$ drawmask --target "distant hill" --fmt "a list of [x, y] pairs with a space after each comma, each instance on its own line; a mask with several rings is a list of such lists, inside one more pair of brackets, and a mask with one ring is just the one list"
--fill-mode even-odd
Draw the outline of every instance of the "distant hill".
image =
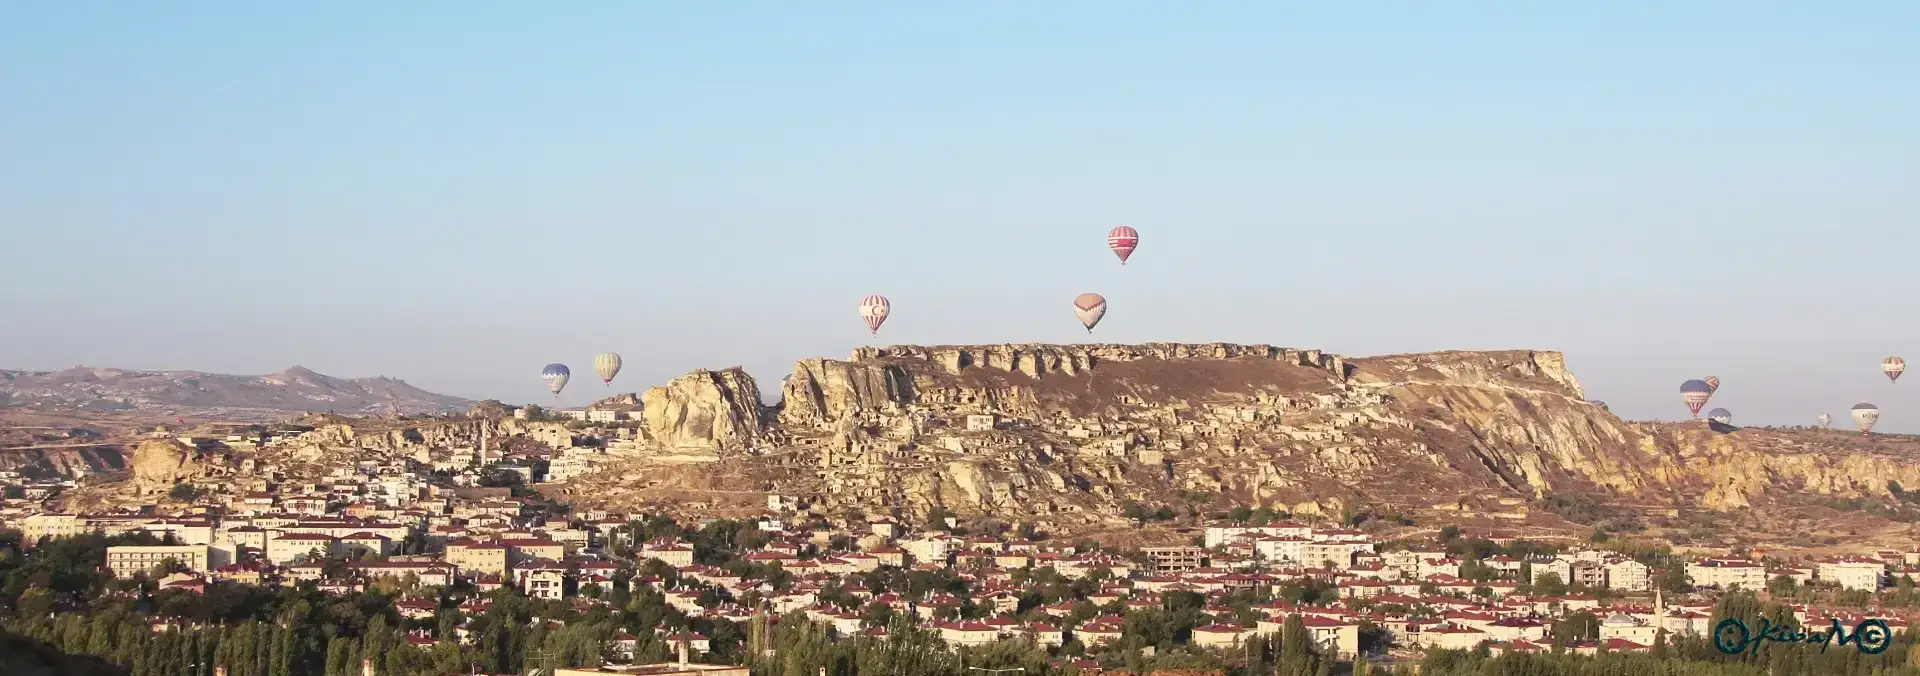
[[238, 410], [380, 414], [395, 410], [402, 414], [464, 412], [477, 402], [425, 391], [396, 379], [382, 377], [351, 379], [334, 378], [297, 366], [276, 373], [256, 376], [216, 374], [193, 371], [151, 371], [82, 367], [49, 372], [0, 371], [0, 407], [21, 408], [49, 411], [150, 412], [185, 410]]

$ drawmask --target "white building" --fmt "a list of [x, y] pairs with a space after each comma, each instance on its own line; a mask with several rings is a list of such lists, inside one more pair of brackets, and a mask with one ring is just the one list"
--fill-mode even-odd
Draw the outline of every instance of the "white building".
[[1848, 590], [1876, 591], [1879, 587], [1881, 578], [1886, 570], [1882, 562], [1870, 559], [1851, 557], [1832, 561], [1822, 562], [1817, 566], [1817, 575], [1819, 580], [1835, 583]]
[[1650, 567], [1631, 559], [1619, 559], [1604, 564], [1608, 587], [1615, 590], [1644, 591], [1651, 589]]
[[204, 544], [198, 545], [123, 546], [107, 547], [105, 564], [116, 577], [129, 577], [136, 574], [148, 572], [169, 560], [175, 561], [193, 571], [208, 571], [230, 563], [230, 552]]
[[931, 562], [945, 565], [953, 552], [961, 547], [962, 543], [959, 539], [943, 534], [935, 534], [916, 539], [901, 541], [900, 546], [918, 562]]
[[1701, 559], [1686, 564], [1686, 575], [1694, 586], [1717, 587], [1728, 590], [1735, 589], [1757, 590], [1766, 588], [1767, 581], [1765, 567], [1755, 562], [1738, 559]]

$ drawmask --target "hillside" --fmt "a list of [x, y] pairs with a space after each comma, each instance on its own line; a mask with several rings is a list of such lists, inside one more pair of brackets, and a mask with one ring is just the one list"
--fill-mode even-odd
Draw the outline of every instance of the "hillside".
[[[1453, 352], [1356, 358], [1265, 345], [1151, 344], [1143, 345], [1009, 345], [860, 348], [848, 360], [805, 359], [782, 379], [780, 404], [761, 405], [755, 378], [739, 369], [698, 370], [618, 403], [638, 416], [631, 440], [573, 452], [598, 466], [569, 481], [540, 487], [554, 497], [583, 506], [646, 507], [702, 515], [759, 513], [770, 494], [797, 497], [822, 514], [893, 513], [916, 519], [934, 512], [1035, 523], [1060, 532], [1127, 532], [1129, 502], [1188, 518], [1247, 506], [1352, 521], [1356, 517], [1472, 525], [1521, 533], [1587, 536], [1593, 529], [1662, 531], [1700, 544], [1728, 537], [1841, 545], [1870, 530], [1884, 546], [1907, 540], [1920, 516], [1920, 496], [1902, 490], [1920, 483], [1920, 442], [1912, 437], [1812, 430], [1713, 428], [1704, 423], [1633, 423], [1589, 402], [1559, 353], [1542, 351]], [[263, 453], [299, 474], [351, 459], [414, 457], [440, 449], [477, 447], [482, 430], [503, 446], [521, 438], [563, 448], [576, 433], [559, 423], [461, 417], [420, 420], [341, 419]], [[148, 480], [150, 489], [199, 470], [169, 459]], [[238, 468], [239, 458], [197, 460]], [[146, 476], [138, 457], [127, 464]]]
[[64, 653], [47, 643], [0, 628], [0, 674], [11, 676], [125, 676], [129, 670], [116, 667], [104, 660], [90, 655], [75, 655]]
[[1015, 345], [861, 348], [849, 360], [803, 359], [783, 381], [781, 405], [761, 408], [742, 395], [756, 390], [752, 377], [737, 369], [697, 371], [644, 394], [644, 433], [653, 454], [615, 460], [606, 471], [556, 489], [581, 502], [748, 506], [768, 492], [805, 497], [828, 512], [846, 509], [924, 514], [933, 509], [1081, 528], [1121, 526], [1126, 502], [1205, 512], [1248, 506], [1337, 517], [1361, 512], [1476, 521], [1501, 529], [1585, 531], [1550, 508], [1588, 525], [1687, 528], [1699, 515], [1847, 500], [1898, 501], [1888, 485], [1920, 486], [1920, 443], [1905, 437], [1825, 431], [1709, 428], [1706, 424], [1630, 423], [1589, 402], [1559, 353], [1538, 351], [1458, 352], [1355, 358], [1261, 345], [1152, 344], [1148, 345]]
[[428, 392], [391, 378], [341, 379], [296, 366], [274, 374], [254, 376], [216, 374], [193, 371], [146, 371], [81, 367], [49, 372], [0, 371], [0, 406], [51, 412], [208, 414], [241, 417], [262, 414], [333, 411], [341, 414], [430, 413], [465, 411], [473, 401]]

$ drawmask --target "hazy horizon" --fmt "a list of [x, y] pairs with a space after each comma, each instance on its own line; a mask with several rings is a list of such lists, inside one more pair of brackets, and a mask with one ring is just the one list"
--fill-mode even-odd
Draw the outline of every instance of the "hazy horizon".
[[[1458, 349], [1560, 350], [1589, 394], [1629, 419], [1684, 419], [1679, 382], [1716, 374], [1735, 424], [1802, 425], [1868, 400], [1884, 410], [1877, 431], [1920, 432], [1920, 380], [1890, 385], [1878, 369], [1882, 356], [1920, 357], [1920, 320], [1904, 308], [1919, 285], [1902, 267], [1920, 239], [1920, 94], [1911, 87], [1920, 4], [1881, 2], [1783, 8], [1714, 1], [1631, 7], [1396, 7], [983, 2], [959, 6], [746, 3], [681, 6], [587, 2], [561, 8], [440, 2], [304, 8], [225, 2], [172, 6], [76, 2], [0, 8], [0, 248], [0, 273], [0, 369], [58, 370], [76, 365], [265, 375], [298, 364], [334, 377], [392, 376], [434, 393], [547, 404], [539, 368], [559, 360], [575, 373], [559, 404], [577, 407], [608, 393], [589, 370], [595, 352], [619, 351], [627, 364], [613, 391], [640, 391], [696, 368], [746, 367], [770, 400], [797, 358], [843, 358], [860, 344], [1259, 342], [1356, 356]], [[1105, 294], [1112, 310], [1089, 337], [1068, 307], [1083, 290]], [[1123, 223], [1140, 229], [1142, 245], [1124, 268], [1104, 246], [1105, 230]], [[894, 314], [874, 340], [855, 314], [860, 297], [889, 296]]]

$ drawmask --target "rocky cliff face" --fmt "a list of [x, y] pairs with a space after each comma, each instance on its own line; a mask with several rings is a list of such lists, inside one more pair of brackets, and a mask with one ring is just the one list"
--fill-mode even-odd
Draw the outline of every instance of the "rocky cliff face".
[[[962, 515], [990, 515], [1066, 529], [1117, 525], [1128, 501], [1208, 511], [1257, 504], [1309, 515], [1361, 508], [1418, 515], [1442, 511], [1489, 515], [1519, 524], [1552, 520], [1526, 508], [1551, 497], [1577, 495], [1607, 503], [1659, 510], [1735, 510], [1841, 498], [1896, 498], [1902, 487], [1920, 487], [1920, 439], [1830, 431], [1713, 428], [1703, 424], [1627, 423], [1589, 401], [1559, 353], [1540, 351], [1451, 352], [1358, 358], [1274, 346], [1211, 344], [910, 346], [858, 349], [847, 360], [803, 359], [782, 382], [780, 406], [762, 406], [756, 381], [738, 368], [696, 371], [638, 395], [602, 403], [641, 413], [630, 443], [565, 488], [569, 499], [591, 504], [653, 505], [695, 510], [726, 504], [757, 510], [768, 493], [803, 497], [823, 511], [924, 513], [937, 507]], [[326, 419], [294, 442], [260, 451], [281, 468], [315, 468], [347, 458], [410, 456], [524, 439], [565, 448], [575, 433], [565, 423], [516, 421], [501, 407], [481, 407], [473, 417], [416, 421]], [[243, 463], [156, 443], [142, 444], [130, 457], [138, 491], [151, 492]]]
[[[659, 446], [714, 449], [721, 457], [702, 486], [713, 494], [770, 492], [809, 497], [829, 509], [926, 511], [937, 505], [954, 512], [1066, 523], [1115, 521], [1124, 501], [1176, 504], [1198, 495], [1218, 506], [1256, 503], [1308, 514], [1362, 506], [1411, 512], [1444, 507], [1524, 518], [1522, 503], [1565, 492], [1636, 505], [1733, 509], [1793, 496], [1885, 496], [1887, 480], [1920, 487], [1915, 452], [1895, 442], [1878, 453], [1861, 452], [1858, 435], [1630, 423], [1589, 402], [1559, 353], [1540, 351], [1454, 352], [1349, 359], [1312, 350], [1213, 343], [1206, 344], [911, 346], [858, 349], [848, 360], [803, 359], [783, 381], [777, 413], [762, 408], [745, 373], [699, 371], [645, 394], [648, 439]], [[598, 486], [599, 498], [648, 483], [646, 461], [618, 468], [630, 481]]]
[[375, 457], [413, 456], [438, 450], [479, 448], [483, 440], [490, 440], [489, 448], [498, 449], [507, 439], [526, 438], [557, 448], [569, 446], [574, 432], [562, 423], [505, 418], [437, 419], [410, 424], [337, 422], [318, 426], [276, 449], [274, 453], [304, 462], [322, 462], [332, 459], [364, 455]]
[[763, 433], [764, 418], [757, 383], [742, 370], [736, 367], [717, 371], [698, 370], [673, 380], [666, 385], [649, 389], [640, 399], [647, 438], [665, 447], [736, 450], [747, 447]]
[[88, 447], [53, 448], [0, 449], [0, 470], [16, 471], [32, 478], [76, 478], [97, 473], [121, 471], [127, 469], [127, 461], [121, 448], [116, 446], [92, 446]]
[[180, 482], [225, 475], [230, 465], [230, 459], [224, 453], [210, 452], [169, 438], [144, 440], [138, 444], [131, 456], [133, 491], [140, 496], [164, 493]]

